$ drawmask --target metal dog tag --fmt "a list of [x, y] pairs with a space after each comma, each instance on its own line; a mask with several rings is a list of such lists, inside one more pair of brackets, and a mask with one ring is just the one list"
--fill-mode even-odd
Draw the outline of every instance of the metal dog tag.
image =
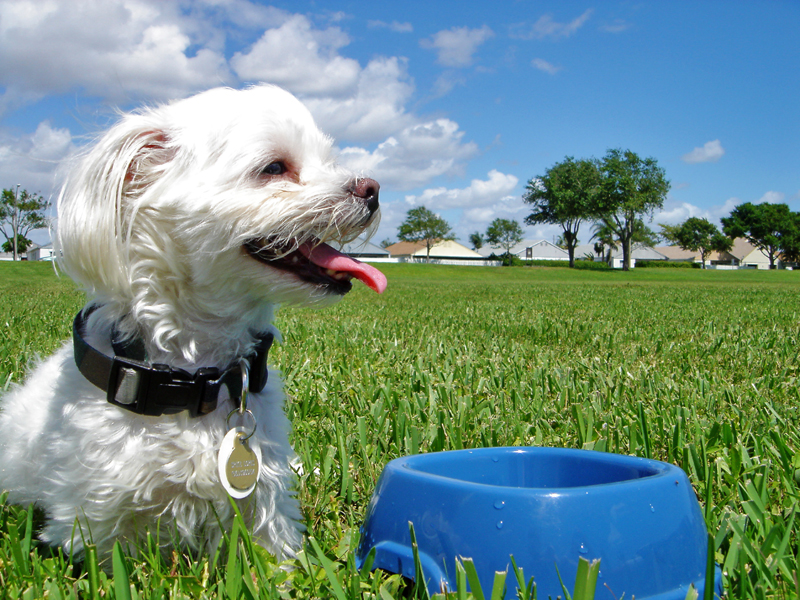
[[253, 442], [252, 438], [248, 439], [245, 429], [241, 427], [234, 427], [224, 436], [218, 455], [218, 469], [221, 483], [230, 496], [237, 499], [241, 499], [250, 495], [256, 486], [261, 466], [261, 456], [260, 449]]

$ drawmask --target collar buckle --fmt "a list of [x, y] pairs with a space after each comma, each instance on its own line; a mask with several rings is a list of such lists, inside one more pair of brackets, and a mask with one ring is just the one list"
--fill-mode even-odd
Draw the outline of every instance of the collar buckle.
[[188, 411], [193, 417], [208, 414], [216, 408], [219, 389], [222, 383], [220, 370], [214, 367], [200, 369], [193, 375], [181, 369], [175, 369], [163, 364], [148, 365], [135, 360], [114, 356], [110, 371], [107, 390], [107, 399], [109, 403], [143, 415], [158, 416]]

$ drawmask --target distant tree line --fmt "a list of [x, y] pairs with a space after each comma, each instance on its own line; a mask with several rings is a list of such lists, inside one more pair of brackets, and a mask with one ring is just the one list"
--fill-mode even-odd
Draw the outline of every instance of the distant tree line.
[[[712, 252], [725, 252], [730, 250], [736, 237], [746, 239], [769, 259], [770, 268], [775, 268], [778, 258], [790, 263], [800, 262], [800, 213], [792, 212], [786, 204], [745, 203], [735, 207], [729, 217], [722, 218], [722, 231], [705, 218], [692, 217], [678, 225], [661, 224], [661, 233], [656, 233], [645, 224], [645, 217], [652, 217], [656, 210], [662, 209], [671, 185], [655, 158], [641, 158], [631, 150], [609, 149], [603, 158], [576, 159], [569, 156], [528, 181], [522, 199], [533, 209], [525, 219], [527, 225], [550, 224], [562, 228], [557, 244], [567, 251], [570, 268], [574, 266], [581, 225], [591, 222], [595, 253], [610, 262], [612, 251], [622, 248], [624, 270], [631, 269], [633, 245], [655, 246], [660, 239], [693, 252], [699, 252], [703, 269]], [[431, 247], [439, 241], [455, 239], [450, 226], [444, 219], [423, 206], [409, 210], [406, 220], [399, 227], [399, 240], [416, 242], [424, 241], [429, 255]], [[499, 218], [491, 223], [485, 233], [475, 232], [469, 236], [470, 243], [477, 251], [487, 244], [504, 250], [506, 255], [523, 239], [523, 230], [517, 221]]]
[[631, 150], [612, 149], [600, 160], [567, 157], [528, 182], [523, 200], [534, 208], [525, 221], [530, 225], [546, 223], [560, 226], [563, 232], [559, 240], [569, 254], [570, 266], [574, 266], [574, 250], [577, 244], [579, 228], [583, 222], [592, 221], [595, 253], [610, 257], [610, 252], [621, 246], [623, 253], [623, 269], [630, 269], [632, 245], [636, 243], [653, 246], [660, 238], [691, 252], [699, 252], [704, 269], [711, 252], [725, 252], [730, 250], [736, 237], [746, 239], [769, 259], [770, 268], [775, 268], [778, 257], [791, 264], [800, 261], [800, 213], [792, 212], [786, 204], [759, 204], [745, 203], [735, 207], [728, 218], [721, 218], [722, 232], [705, 218], [692, 217], [678, 225], [660, 225], [662, 231], [658, 235], [645, 225], [644, 217], [663, 207], [670, 185], [654, 158], [641, 159]]

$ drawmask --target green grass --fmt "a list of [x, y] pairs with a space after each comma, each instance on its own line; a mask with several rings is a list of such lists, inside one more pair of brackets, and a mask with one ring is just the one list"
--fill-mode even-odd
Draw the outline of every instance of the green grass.
[[[311, 540], [292, 571], [281, 570], [268, 555], [250, 547], [244, 531], [230, 532], [239, 553], [218, 557], [187, 557], [176, 553], [167, 561], [153, 552], [138, 560], [119, 556], [116, 564], [125, 565], [112, 575], [38, 552], [25, 509], [5, 506], [0, 517], [0, 589], [27, 590], [36, 597], [52, 587], [68, 598], [71, 590], [93, 587], [120, 598], [114, 581], [140, 598], [195, 597], [383, 598], [411, 593], [396, 576], [357, 573], [352, 557], [364, 511], [384, 463], [407, 453], [498, 445], [537, 445], [593, 449], [645, 456], [678, 464], [690, 475], [714, 539], [715, 558], [725, 572], [729, 598], [798, 598], [798, 518], [800, 370], [800, 272], [668, 270], [576, 271], [560, 268], [492, 268], [381, 264], [390, 286], [381, 297], [360, 286], [335, 307], [320, 311], [285, 309], [278, 314], [285, 341], [271, 352], [271, 362], [282, 370], [290, 397], [287, 410], [294, 423], [294, 446], [305, 466], [299, 494]], [[49, 264], [0, 265], [0, 384], [21, 379], [35, 353], [47, 354], [69, 337], [70, 320], [83, 301], [69, 281], [56, 279]]]

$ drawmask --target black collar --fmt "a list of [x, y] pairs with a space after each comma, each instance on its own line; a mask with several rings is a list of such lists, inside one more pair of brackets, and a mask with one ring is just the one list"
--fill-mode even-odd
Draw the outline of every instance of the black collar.
[[[153, 416], [179, 413], [187, 409], [192, 416], [203, 416], [215, 410], [220, 387], [224, 384], [228, 387], [230, 398], [237, 400], [240, 396], [242, 383], [241, 370], [237, 361], [223, 371], [215, 367], [203, 368], [193, 374], [181, 369], [174, 369], [164, 364], [149, 364], [144, 361], [117, 355], [110, 357], [95, 349], [86, 342], [82, 335], [88, 317], [96, 307], [90, 307], [78, 313], [73, 324], [73, 340], [75, 360], [79, 370], [91, 383], [107, 393], [107, 400], [112, 404], [139, 414]], [[272, 333], [260, 334], [255, 354], [246, 357], [250, 364], [248, 390], [256, 394], [263, 389], [267, 381], [267, 356], [274, 337]], [[115, 345], [115, 352], [119, 352], [119, 346]]]

